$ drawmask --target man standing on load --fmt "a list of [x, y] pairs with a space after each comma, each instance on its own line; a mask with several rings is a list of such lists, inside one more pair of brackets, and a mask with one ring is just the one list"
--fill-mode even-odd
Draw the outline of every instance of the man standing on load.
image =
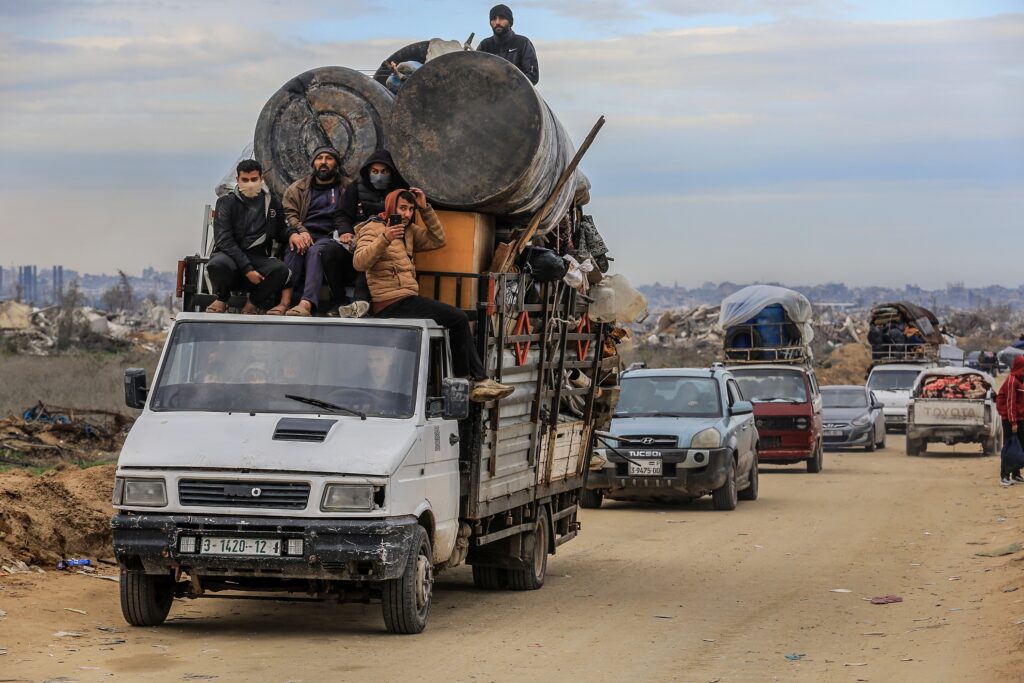
[[[443, 227], [420, 188], [394, 190], [385, 197], [384, 211], [356, 227], [356, 247], [353, 261], [356, 269], [365, 272], [372, 299], [372, 312], [376, 318], [427, 318], [448, 329], [455, 374], [473, 381], [470, 399], [479, 402], [502, 399], [511, 394], [515, 388], [489, 379], [473, 342], [466, 313], [458, 308], [419, 295], [419, 288], [413, 259], [416, 252], [442, 248], [446, 241]], [[418, 212], [423, 224], [415, 221]]]
[[481, 41], [478, 47], [478, 51], [496, 55], [510, 62], [520, 69], [535, 86], [539, 81], [539, 66], [535, 49], [532, 43], [527, 37], [519, 35], [512, 31], [514, 19], [512, 11], [507, 5], [499, 4], [490, 9], [490, 25], [494, 35]]

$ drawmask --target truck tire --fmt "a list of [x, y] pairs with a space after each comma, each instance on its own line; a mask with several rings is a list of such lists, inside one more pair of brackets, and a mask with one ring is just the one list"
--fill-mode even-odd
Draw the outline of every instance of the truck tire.
[[806, 466], [809, 473], [820, 473], [823, 467], [823, 446], [820, 440], [816, 446], [814, 454], [812, 456], [807, 462]]
[[749, 483], [746, 488], [738, 492], [738, 496], [739, 500], [748, 501], [752, 501], [756, 500], [758, 496], [759, 478], [759, 473], [758, 456], [755, 451], [754, 458], [749, 477]]
[[585, 509], [596, 509], [600, 508], [603, 501], [604, 492], [599, 489], [582, 489], [580, 496], [580, 506]]
[[714, 508], [721, 511], [730, 511], [736, 508], [738, 500], [738, 495], [736, 481], [736, 463], [734, 458], [730, 454], [726, 481], [723, 485], [712, 492], [712, 500]]
[[493, 591], [506, 589], [508, 585], [508, 578], [507, 569], [496, 567], [472, 565], [472, 571], [473, 583], [476, 588], [483, 590], [489, 590]]
[[886, 434], [887, 434], [886, 430], [882, 430], [882, 436], [881, 440], [877, 445], [877, 449], [886, 449]]
[[992, 456], [1000, 453], [1001, 447], [999, 436], [994, 436], [989, 439], [985, 439], [982, 443], [984, 456]]
[[165, 621], [172, 605], [175, 583], [171, 574], [163, 575], [150, 575], [138, 570], [122, 570], [120, 574], [120, 598], [123, 617], [129, 625], [144, 627], [159, 626]]
[[906, 440], [906, 454], [909, 456], [917, 456], [924, 452], [926, 445], [924, 441], [920, 439], [913, 439], [908, 436]]
[[414, 634], [422, 632], [426, 626], [431, 601], [433, 582], [433, 567], [431, 545], [425, 529], [417, 524], [414, 531], [412, 547], [402, 576], [396, 579], [385, 581], [382, 593], [382, 609], [386, 629], [391, 633], [400, 634]]
[[534, 530], [523, 535], [524, 560], [528, 567], [521, 569], [508, 569], [508, 587], [513, 590], [537, 590], [543, 586], [546, 574], [546, 568], [550, 538], [550, 529], [546, 508], [540, 506]]

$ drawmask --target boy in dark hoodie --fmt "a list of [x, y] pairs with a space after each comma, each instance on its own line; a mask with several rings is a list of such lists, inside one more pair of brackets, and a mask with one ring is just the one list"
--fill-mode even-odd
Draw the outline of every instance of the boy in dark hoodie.
[[390, 192], [397, 189], [408, 189], [408, 185], [398, 172], [390, 152], [379, 148], [364, 162], [356, 181], [350, 184], [342, 196], [339, 209], [338, 230], [338, 241], [326, 246], [321, 254], [325, 275], [336, 300], [344, 301], [346, 288], [351, 283], [355, 289], [352, 301], [338, 308], [338, 314], [344, 317], [363, 317], [368, 313], [370, 306], [370, 295], [365, 275], [353, 267], [354, 227], [383, 212], [385, 199]]

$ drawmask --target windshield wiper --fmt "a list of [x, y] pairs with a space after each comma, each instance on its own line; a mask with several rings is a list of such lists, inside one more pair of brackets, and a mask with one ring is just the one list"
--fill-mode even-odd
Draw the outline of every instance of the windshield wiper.
[[353, 415], [358, 417], [362, 420], [366, 420], [367, 418], [365, 413], [359, 411], [334, 404], [329, 402], [314, 398], [290, 394], [285, 394], [285, 397], [290, 399], [316, 407], [337, 412], [341, 412]]

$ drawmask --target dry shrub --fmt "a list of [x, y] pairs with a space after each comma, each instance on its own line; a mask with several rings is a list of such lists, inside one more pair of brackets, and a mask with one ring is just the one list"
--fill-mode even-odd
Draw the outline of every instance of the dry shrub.
[[862, 344], [849, 343], [835, 348], [824, 358], [820, 359], [820, 365], [817, 369], [816, 373], [819, 385], [863, 385], [871, 366], [871, 356], [869, 348]]
[[25, 409], [41, 401], [50, 405], [117, 411], [134, 416], [139, 412], [127, 408], [124, 403], [123, 378], [125, 367], [145, 367], [151, 382], [159, 354], [134, 350], [121, 353], [89, 353], [54, 356], [33, 356], [0, 354], [0, 417], [12, 414], [20, 415]]

